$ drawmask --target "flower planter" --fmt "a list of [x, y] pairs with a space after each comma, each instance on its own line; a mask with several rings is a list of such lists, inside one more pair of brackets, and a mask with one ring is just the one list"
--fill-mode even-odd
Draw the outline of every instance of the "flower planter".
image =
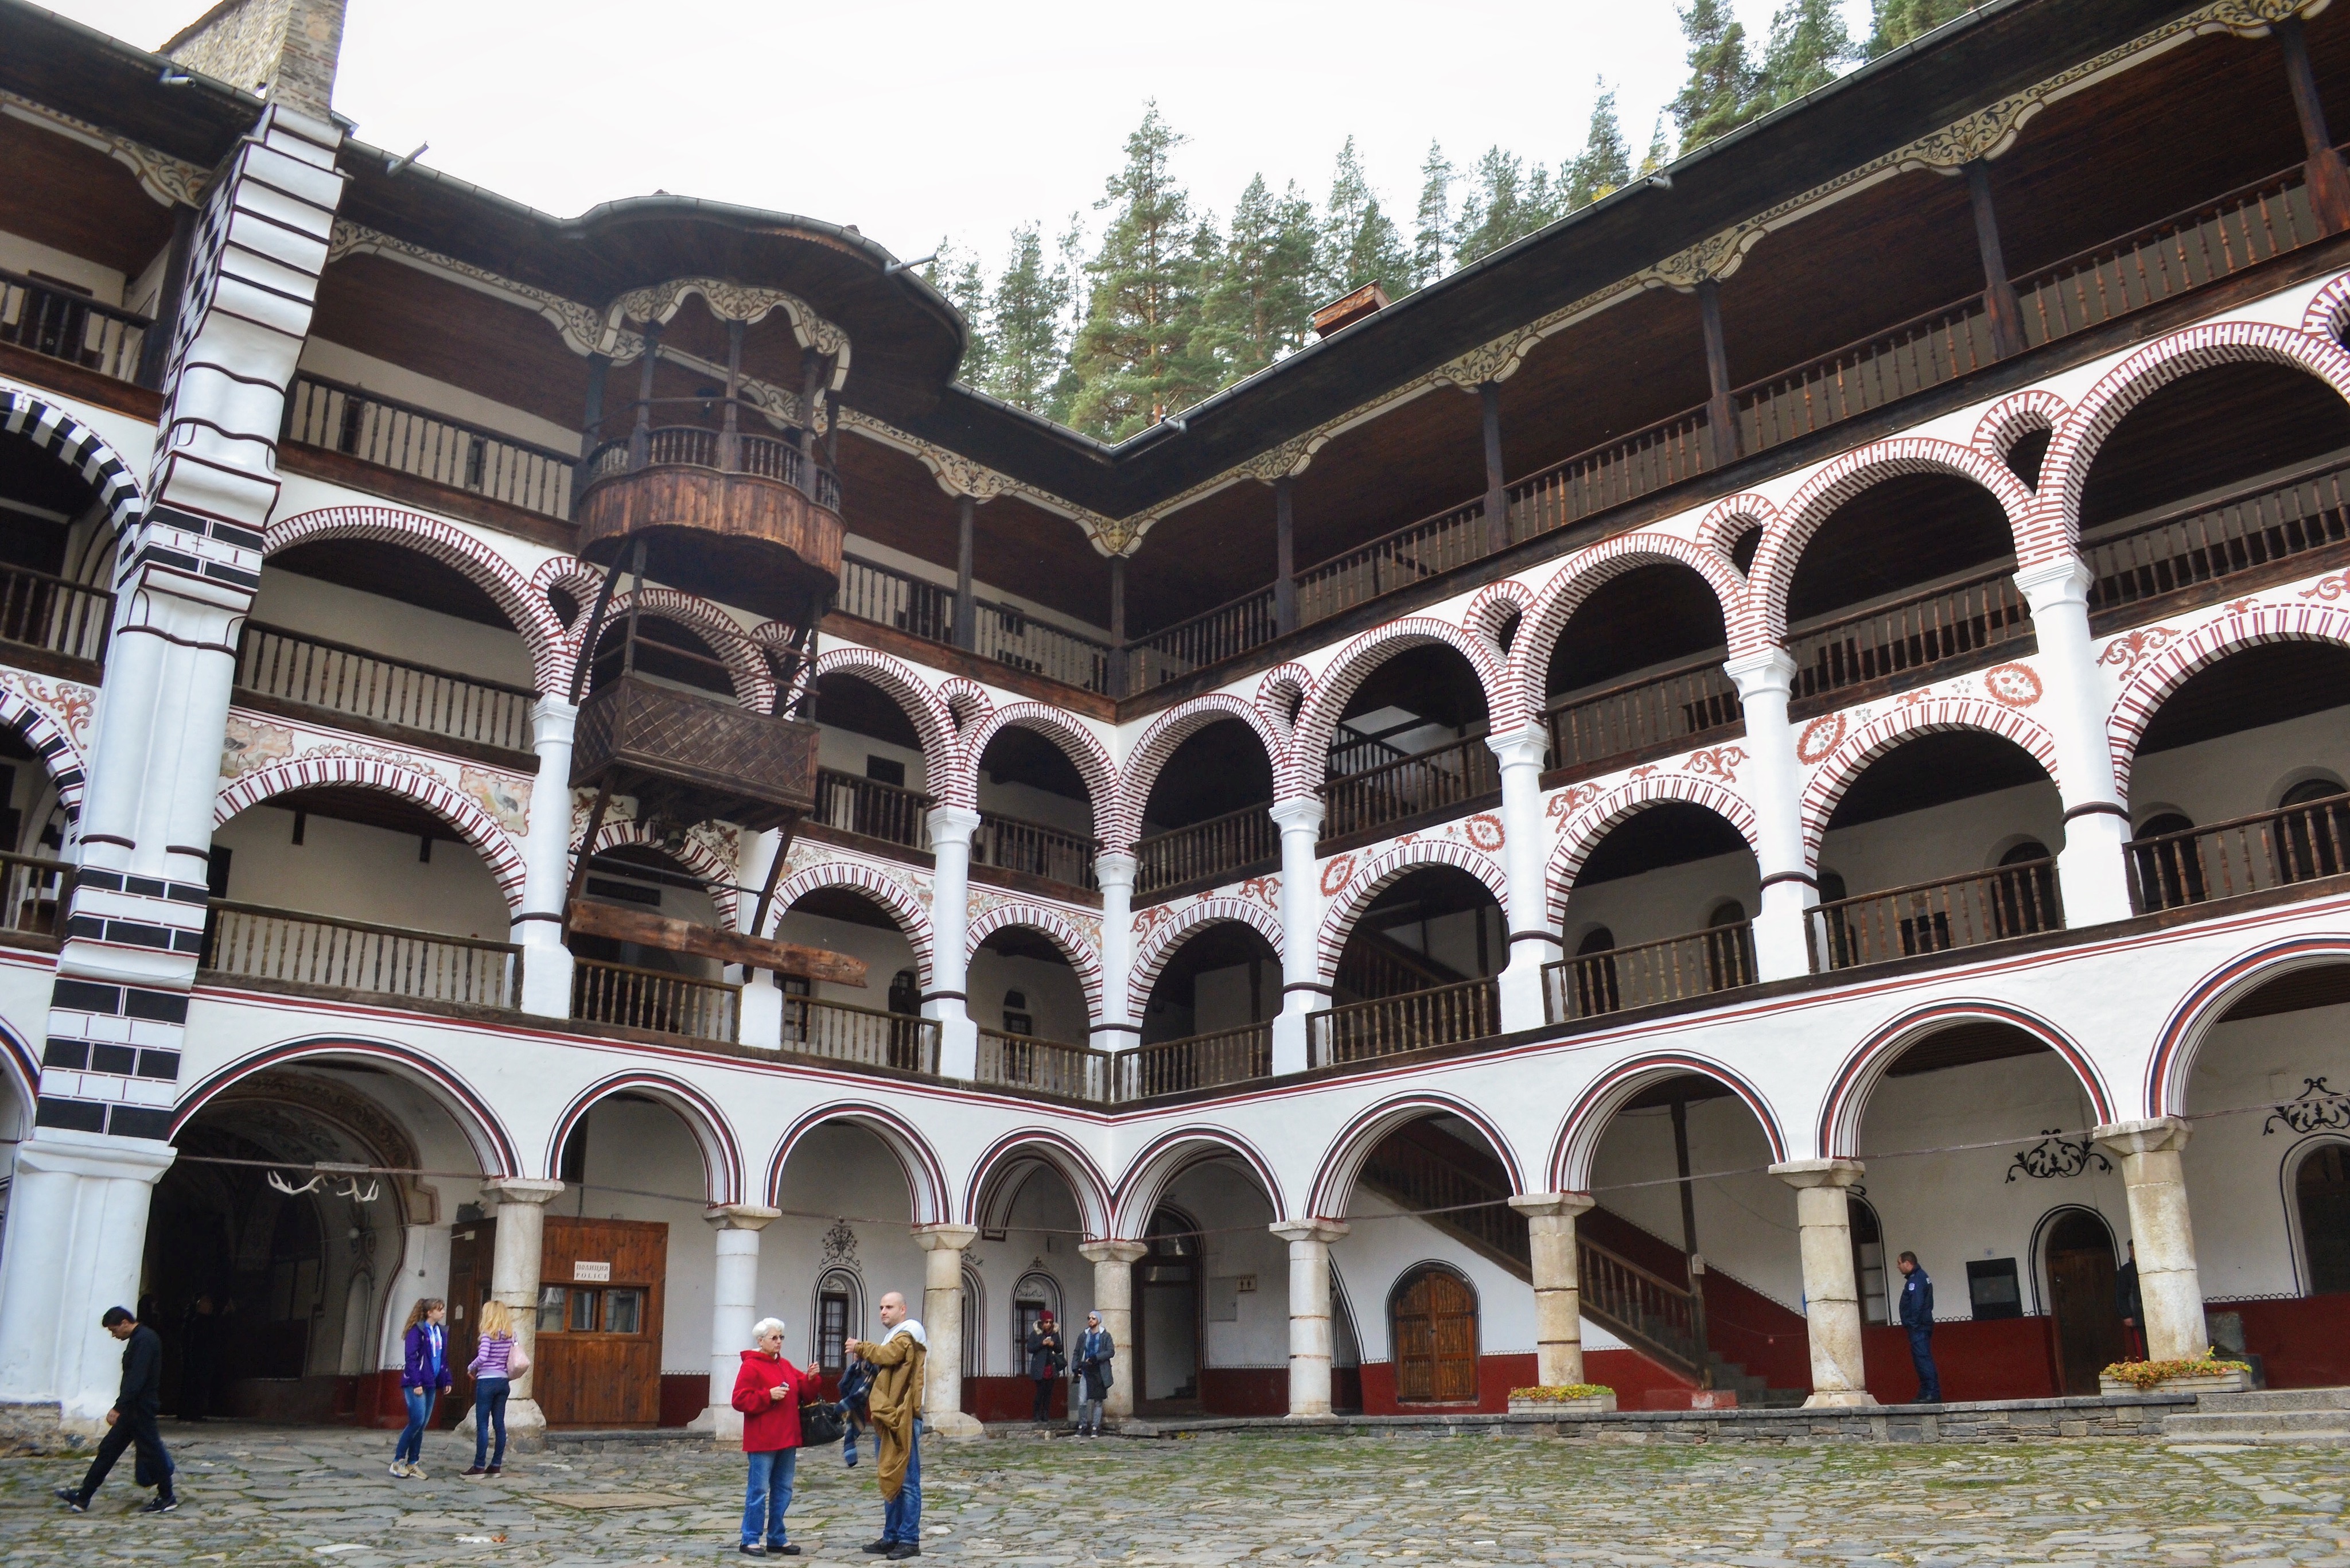
[[1603, 1414], [1616, 1413], [1618, 1401], [1613, 1389], [1596, 1393], [1570, 1398], [1554, 1398], [1522, 1397], [1513, 1393], [1509, 1401], [1509, 1412], [1513, 1415]]
[[2142, 1393], [2185, 1394], [2198, 1395], [2243, 1392], [2250, 1388], [2249, 1369], [2234, 1367], [2221, 1372], [2171, 1376], [2162, 1378], [2143, 1389], [2130, 1381], [2100, 1375], [2100, 1393], [2105, 1396], [2126, 1396]]

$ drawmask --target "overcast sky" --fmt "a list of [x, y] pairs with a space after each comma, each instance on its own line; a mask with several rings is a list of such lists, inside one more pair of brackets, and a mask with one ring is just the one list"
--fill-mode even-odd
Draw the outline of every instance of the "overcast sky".
[[[1225, 213], [1253, 173], [1326, 197], [1336, 151], [1351, 132], [1382, 200], [1408, 234], [1430, 138], [1462, 169], [1492, 144], [1554, 164], [1580, 147], [1600, 74], [1618, 88], [1621, 117], [1637, 157], [1685, 70], [1672, 0], [1461, 0], [1307, 5], [1284, 0], [1189, 0], [1152, 5], [1036, 0], [977, 5], [923, 0], [798, 5], [720, 0], [652, 5], [594, 0], [351, 0], [336, 102], [367, 141], [401, 152], [429, 140], [424, 163], [562, 216], [612, 198], [665, 189], [855, 224], [906, 258], [927, 254], [942, 235], [994, 259], [1012, 224], [1035, 218], [1052, 234], [1097, 200], [1149, 98], [1189, 140], [1176, 166], [1197, 201]], [[203, 10], [207, 0], [47, 0], [62, 14], [151, 49]], [[1733, 0], [1752, 37], [1766, 35], [1773, 0]], [[1846, 0], [1848, 26], [1865, 34], [1868, 0]]]

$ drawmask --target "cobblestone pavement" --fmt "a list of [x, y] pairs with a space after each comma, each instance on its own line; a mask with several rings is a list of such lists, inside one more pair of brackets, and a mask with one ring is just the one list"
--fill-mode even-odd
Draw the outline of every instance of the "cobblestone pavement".
[[[1250, 1558], [1285, 1564], [1512, 1563], [1615, 1565], [2158, 1563], [2168, 1568], [2350, 1564], [2345, 1450], [2110, 1441], [1994, 1446], [1638, 1447], [1483, 1434], [1249, 1433], [1178, 1440], [936, 1442], [928, 1448], [925, 1556], [993, 1564], [1122, 1563], [1208, 1568]], [[668, 1442], [614, 1451], [521, 1456], [498, 1480], [465, 1480], [456, 1439], [437, 1434], [426, 1445], [427, 1481], [395, 1481], [383, 1472], [393, 1435], [216, 1426], [174, 1431], [184, 1508], [168, 1518], [133, 1517], [128, 1457], [88, 1517], [71, 1517], [47, 1493], [80, 1472], [69, 1459], [0, 1460], [0, 1558], [12, 1567], [151, 1561], [194, 1564], [609, 1564], [734, 1561], [742, 1460], [695, 1443]], [[789, 1532], [811, 1560], [871, 1563], [857, 1549], [879, 1532], [871, 1459], [852, 1471], [831, 1448], [806, 1452]], [[582, 1494], [623, 1492], [639, 1506], [586, 1509]]]

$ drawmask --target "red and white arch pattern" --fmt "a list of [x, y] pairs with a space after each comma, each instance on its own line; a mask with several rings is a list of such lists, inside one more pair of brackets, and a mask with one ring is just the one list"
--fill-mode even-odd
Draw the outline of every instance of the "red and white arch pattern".
[[[1365, 909], [1388, 885], [1410, 871], [1435, 865], [1457, 867], [1478, 878], [1505, 908], [1507, 894], [1504, 868], [1492, 857], [1451, 837], [1415, 838], [1393, 846], [1357, 867], [1351, 867], [1341, 888], [1330, 898], [1317, 940], [1317, 967], [1323, 983], [1335, 981], [1347, 939]], [[1321, 863], [1325, 882], [1338, 867], [1337, 858]]]
[[623, 1092], [657, 1101], [677, 1115], [695, 1142], [705, 1167], [705, 1199], [712, 1207], [743, 1202], [743, 1165], [739, 1143], [724, 1113], [712, 1097], [684, 1080], [668, 1073], [640, 1068], [616, 1074], [597, 1082], [574, 1097], [556, 1121], [546, 1147], [544, 1169], [546, 1179], [561, 1179], [562, 1153], [573, 1131], [598, 1102]]
[[1246, 925], [1264, 938], [1277, 956], [1284, 952], [1284, 937], [1278, 914], [1254, 900], [1232, 898], [1206, 898], [1187, 906], [1171, 918], [1153, 925], [1136, 949], [1129, 978], [1128, 1018], [1142, 1019], [1152, 988], [1167, 964], [1191, 938], [1210, 927], [1232, 921]]
[[642, 824], [629, 818], [608, 818], [599, 826], [590, 856], [624, 846], [645, 846], [660, 849], [664, 857], [672, 858], [705, 884], [720, 928], [731, 930], [736, 927], [740, 904], [735, 884], [740, 870], [702, 838], [690, 833], [677, 850], [671, 851], [646, 834]]
[[1846, 792], [1874, 760], [1906, 741], [1929, 733], [1973, 730], [1999, 735], [2024, 747], [2061, 789], [2063, 784], [2054, 738], [2042, 724], [2016, 711], [1983, 699], [1929, 696], [1915, 701], [1903, 701], [1846, 735], [1819, 763], [1802, 794], [1801, 810], [1807, 856], [1816, 857], [1830, 817]]
[[1547, 914], [1553, 928], [1563, 927], [1573, 886], [1584, 862], [1610, 831], [1644, 807], [1664, 801], [1683, 802], [1711, 810], [1731, 824], [1752, 849], [1758, 846], [1758, 830], [1752, 806], [1744, 797], [1717, 782], [1687, 774], [1659, 769], [1620, 784], [1575, 808], [1561, 830], [1546, 874]]
[[1182, 742], [1211, 724], [1228, 720], [1243, 723], [1255, 734], [1277, 779], [1281, 775], [1286, 751], [1286, 736], [1274, 728], [1258, 706], [1227, 692], [1212, 692], [1183, 701], [1152, 718], [1129, 754], [1123, 773], [1117, 820], [1125, 825], [1128, 844], [1139, 835], [1149, 796], [1162, 769]]
[[927, 774], [933, 778], [951, 770], [956, 744], [956, 721], [941, 697], [910, 665], [889, 655], [851, 644], [839, 644], [826, 649], [816, 660], [815, 674], [817, 680], [834, 673], [853, 676], [877, 687], [894, 700], [917, 732]]
[[1406, 617], [1356, 638], [1324, 670], [1308, 692], [1276, 789], [1277, 798], [1313, 794], [1321, 786], [1330, 740], [1346, 705], [1365, 680], [1388, 659], [1413, 648], [1440, 643], [1461, 653], [1477, 674], [1493, 722], [1518, 713], [1514, 680], [1506, 660], [1491, 642], [1451, 622], [1428, 616]]
[[1095, 731], [1065, 711], [1044, 702], [1022, 701], [993, 709], [965, 731], [949, 770], [934, 777], [932, 794], [943, 803], [976, 810], [978, 770], [992, 740], [1006, 727], [1026, 728], [1054, 742], [1071, 759], [1086, 786], [1094, 823], [1093, 833], [1111, 854], [1128, 851], [1134, 833], [1121, 819], [1118, 771]]
[[1656, 532], [1641, 532], [1609, 538], [1571, 556], [1541, 590], [1534, 608], [1513, 641], [1508, 662], [1514, 673], [1513, 688], [1534, 705], [1504, 724], [1502, 712], [1494, 713], [1495, 732], [1539, 719], [1537, 694], [1545, 689], [1552, 654], [1569, 620], [1601, 586], [1623, 573], [1644, 566], [1668, 564], [1687, 566], [1703, 580], [1721, 607], [1726, 635], [1742, 623], [1748, 586], [1724, 554], [1685, 539]]
[[931, 987], [935, 936], [930, 912], [912, 892], [877, 869], [857, 860], [824, 860], [788, 876], [777, 888], [773, 902], [775, 921], [780, 922], [783, 913], [806, 896], [827, 888], [847, 888], [868, 896], [889, 913], [907, 940], [915, 961], [918, 981], [925, 992]]
[[1014, 902], [995, 905], [971, 920], [967, 930], [966, 961], [992, 934], [1009, 928], [1023, 927], [1045, 934], [1076, 971], [1084, 991], [1089, 1021], [1098, 1021], [1104, 1016], [1100, 942], [1065, 915], [1046, 906]]
[[401, 797], [427, 810], [452, 826], [479, 855], [498, 883], [511, 909], [519, 910], [526, 869], [515, 839], [478, 805], [437, 776], [416, 768], [381, 760], [312, 753], [273, 763], [239, 777], [222, 789], [215, 802], [213, 824], [217, 829], [244, 811], [289, 791], [333, 785], [374, 789]]
[[[2128, 676], [2110, 711], [2106, 734], [2119, 789], [2126, 800], [2132, 767], [2145, 731], [2162, 704], [2193, 675], [2231, 653], [2267, 643], [2305, 639], [2350, 648], [2350, 610], [2314, 597], [2289, 602], [2253, 603], [2219, 617], [2174, 639]], [[2350, 578], [2329, 577], [2306, 592], [2350, 606]]]

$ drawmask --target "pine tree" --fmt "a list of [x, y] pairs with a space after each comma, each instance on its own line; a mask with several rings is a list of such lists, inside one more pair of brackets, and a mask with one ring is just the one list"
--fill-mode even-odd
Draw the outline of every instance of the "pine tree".
[[1628, 182], [1632, 177], [1630, 156], [1617, 113], [1617, 94], [1601, 80], [1583, 149], [1568, 167], [1566, 178], [1566, 204], [1569, 210], [1583, 207]]
[[1768, 107], [1758, 74], [1747, 57], [1744, 29], [1731, 13], [1727, 0], [1686, 0], [1679, 14], [1688, 47], [1689, 80], [1669, 108], [1680, 130], [1680, 151], [1684, 155], [1755, 118]]
[[1539, 168], [1531, 181], [1520, 158], [1493, 146], [1478, 161], [1471, 191], [1463, 199], [1457, 234], [1455, 265], [1465, 265], [1537, 230], [1550, 219], [1548, 171]]
[[1085, 265], [1090, 286], [1086, 320], [1078, 332], [1071, 360], [1081, 383], [1069, 410], [1075, 425], [1114, 440], [1124, 438], [1203, 397], [1212, 386], [1211, 365], [1195, 353], [1192, 342], [1199, 307], [1199, 237], [1187, 194], [1172, 175], [1169, 160], [1184, 140], [1163, 119], [1153, 99], [1126, 145], [1127, 162], [1108, 182], [1096, 209], [1112, 212], [1097, 255]]
[[1350, 135], [1338, 156], [1323, 225], [1320, 256], [1322, 298], [1333, 299], [1375, 280], [1394, 285], [1390, 294], [1401, 292], [1410, 266], [1395, 223], [1384, 214], [1362, 169]]
[[1238, 379], [1265, 366], [1305, 343], [1317, 291], [1317, 228], [1312, 202], [1292, 183], [1280, 197], [1274, 196], [1260, 175], [1253, 179], [1236, 204], [1212, 283], [1202, 303], [1199, 350], [1214, 358], [1220, 380]]
[[1763, 96], [1771, 109], [1788, 103], [1833, 81], [1856, 53], [1835, 0], [1790, 0], [1774, 13], [1762, 70]]
[[1416, 215], [1416, 228], [1409, 283], [1414, 289], [1434, 281], [1443, 274], [1446, 257], [1451, 249], [1454, 238], [1450, 210], [1450, 193], [1455, 172], [1433, 139], [1422, 169], [1422, 187]]
[[1660, 111], [1653, 125], [1650, 143], [1636, 171], [1638, 175], [1645, 177], [1665, 167], [1672, 159], [1670, 143], [1666, 132], [1666, 115]]
[[966, 386], [986, 388], [993, 367], [993, 339], [987, 316], [987, 289], [979, 259], [943, 237], [939, 241], [932, 259], [923, 269], [924, 279], [952, 304], [969, 326], [967, 347], [957, 377]]
[[1873, 31], [1866, 48], [1866, 57], [1873, 59], [1974, 7], [1972, 0], [1873, 0]]
[[1066, 332], [1064, 322], [1071, 285], [1066, 268], [1046, 268], [1040, 226], [1031, 222], [1012, 230], [1012, 256], [989, 301], [990, 372], [982, 389], [1027, 412], [1045, 412], [1055, 383], [1066, 367]]

